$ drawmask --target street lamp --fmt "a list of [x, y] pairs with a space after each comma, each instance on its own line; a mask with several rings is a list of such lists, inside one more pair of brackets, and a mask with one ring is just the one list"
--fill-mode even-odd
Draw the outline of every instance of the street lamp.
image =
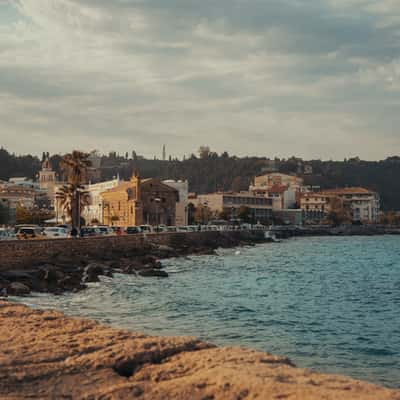
[[161, 201], [161, 199], [159, 198], [154, 198], [156, 214], [156, 231], [158, 232], [159, 225], [158, 222], [158, 206]]

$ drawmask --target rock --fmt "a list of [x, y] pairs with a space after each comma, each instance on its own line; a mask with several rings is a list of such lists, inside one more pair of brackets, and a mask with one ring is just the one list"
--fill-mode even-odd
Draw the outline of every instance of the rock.
[[148, 268], [150, 269], [144, 269], [138, 272], [139, 275], [143, 277], [167, 277], [169, 276], [167, 272], [160, 270], [156, 269], [152, 269]]
[[98, 276], [101, 275], [105, 275], [108, 269], [106, 265], [95, 263], [89, 263], [84, 269], [82, 280], [82, 282], [98, 282], [99, 280]]
[[19, 282], [13, 282], [8, 286], [7, 291], [7, 292], [9, 295], [20, 296], [28, 295], [31, 291], [29, 287]]
[[400, 400], [400, 390], [386, 388], [342, 376], [322, 374], [294, 367], [287, 358], [236, 347], [219, 348], [194, 338], [184, 337], [153, 337], [142, 334], [111, 328], [89, 320], [67, 317], [56, 311], [33, 310], [23, 305], [0, 301], [0, 341], [1, 345], [0, 364], [0, 399], [84, 399], [202, 400], [206, 399], [225, 400], [277, 399], [320, 400]]

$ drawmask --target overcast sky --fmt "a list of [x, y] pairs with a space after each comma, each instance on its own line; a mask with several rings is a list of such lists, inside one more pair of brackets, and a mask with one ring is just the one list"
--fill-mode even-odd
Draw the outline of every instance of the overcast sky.
[[204, 143], [219, 153], [226, 150], [231, 154], [336, 159], [357, 155], [365, 159], [380, 159], [400, 152], [400, 0], [0, 0], [0, 145], [18, 153], [65, 152], [75, 148], [125, 152], [133, 150], [150, 157], [156, 154], [161, 157], [162, 144], [166, 143], [168, 155], [180, 156], [193, 152]]

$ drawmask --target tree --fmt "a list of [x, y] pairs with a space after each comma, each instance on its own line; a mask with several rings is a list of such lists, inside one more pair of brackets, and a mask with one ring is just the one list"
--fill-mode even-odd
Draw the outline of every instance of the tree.
[[38, 208], [28, 209], [19, 205], [18, 205], [16, 209], [16, 224], [41, 224], [45, 221], [54, 217], [54, 214], [48, 210], [43, 210]]
[[245, 206], [241, 206], [238, 210], [237, 215], [237, 217], [243, 221], [244, 222], [251, 222], [251, 217], [252, 217], [250, 208], [249, 208]]
[[330, 207], [331, 209], [327, 216], [327, 221], [335, 226], [339, 226], [339, 225], [351, 223], [352, 219], [350, 211], [347, 206], [343, 202], [343, 201], [336, 197], [330, 198]]
[[196, 209], [194, 215], [194, 219], [196, 223], [203, 224], [207, 224], [210, 220], [211, 219], [213, 214], [211, 210], [208, 206], [203, 205], [199, 205]]
[[87, 193], [84, 192], [82, 184], [85, 182], [88, 169], [91, 165], [88, 153], [74, 150], [71, 154], [66, 154], [63, 158], [60, 164], [63, 171], [67, 178], [67, 183], [60, 192], [61, 200], [65, 210], [70, 213], [70, 216], [73, 228], [79, 228], [80, 226], [81, 213], [83, 206], [87, 200]]
[[[56, 194], [57, 201], [64, 213], [63, 215], [72, 222], [73, 227], [77, 228], [79, 225], [78, 221], [82, 220], [81, 214], [84, 207], [90, 203], [90, 197], [88, 192], [84, 190], [83, 185], [75, 186], [71, 184], [66, 184], [59, 188], [59, 190]], [[73, 204], [75, 199], [79, 199], [79, 203], [76, 208], [76, 215], [75, 226], [73, 219]]]

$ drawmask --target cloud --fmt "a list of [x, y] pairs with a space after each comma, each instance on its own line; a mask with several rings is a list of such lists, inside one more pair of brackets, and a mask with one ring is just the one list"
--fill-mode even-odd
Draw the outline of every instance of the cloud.
[[148, 156], [159, 153], [163, 142], [174, 156], [195, 151], [199, 144], [208, 143], [214, 150], [242, 154], [342, 158], [356, 153], [365, 158], [380, 158], [392, 153], [394, 146], [400, 145], [400, 138], [393, 127], [400, 121], [396, 111], [400, 100], [399, 4], [391, 0], [290, 0], [218, 0], [169, 0], [17, 0], [0, 2], [0, 83], [0, 142], [14, 151], [67, 151], [74, 147], [97, 148], [104, 151], [134, 149]]

